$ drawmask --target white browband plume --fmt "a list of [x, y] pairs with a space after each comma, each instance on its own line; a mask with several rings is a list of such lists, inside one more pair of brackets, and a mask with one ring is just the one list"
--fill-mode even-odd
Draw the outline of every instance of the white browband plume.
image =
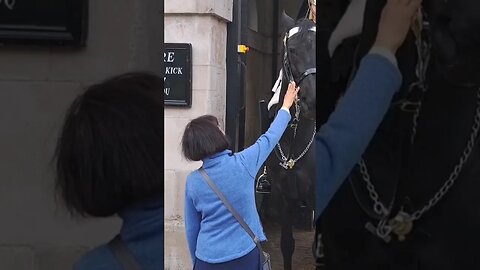
[[300, 31], [300, 27], [295, 27], [291, 29], [290, 29], [288, 34], [288, 38], [290, 38], [294, 35], [298, 33]]
[[[300, 27], [295, 27], [293, 28], [288, 31], [288, 35], [286, 37], [285, 36], [283, 41], [284, 43], [285, 44], [286, 44], [286, 40], [290, 38], [301, 31]], [[314, 26], [310, 28], [309, 27], [308, 31], [311, 31], [316, 33], [316, 26]]]

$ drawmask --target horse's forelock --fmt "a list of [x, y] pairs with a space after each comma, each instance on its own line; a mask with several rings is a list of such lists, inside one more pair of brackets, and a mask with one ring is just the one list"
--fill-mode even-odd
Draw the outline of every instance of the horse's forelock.
[[[306, 38], [313, 37], [315, 40], [315, 36], [316, 36], [314, 32], [310, 31], [311, 28], [315, 26], [315, 24], [311, 21], [307, 19], [304, 19], [297, 21], [295, 27], [299, 27], [300, 30], [295, 34], [288, 39], [288, 46], [290, 49], [294, 49], [298, 47], [304, 47], [306, 43], [304, 42], [308, 39]], [[312, 61], [307, 61], [311, 58], [315, 59], [314, 54], [315, 56], [315, 52], [308, 51], [304, 50], [300, 50], [297, 52], [300, 52], [302, 57], [306, 57], [306, 62], [310, 62]], [[290, 64], [294, 64], [296, 63], [292, 63]]]
[[308, 35], [312, 35], [312, 31], [310, 31], [311, 28], [316, 26], [313, 22], [307, 19], [302, 19], [298, 21], [297, 22], [294, 27], [290, 29], [287, 30], [287, 34], [291, 29], [298, 27], [299, 31], [289, 38], [289, 47], [291, 47], [295, 48], [295, 45], [304, 42]]

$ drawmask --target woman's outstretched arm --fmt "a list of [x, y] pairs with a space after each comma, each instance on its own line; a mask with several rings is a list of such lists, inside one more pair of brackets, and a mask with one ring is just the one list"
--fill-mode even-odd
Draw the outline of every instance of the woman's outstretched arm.
[[291, 82], [288, 87], [287, 92], [285, 96], [283, 105], [269, 128], [253, 145], [238, 153], [237, 155], [240, 159], [250, 175], [254, 178], [262, 164], [263, 164], [274, 148], [282, 136], [291, 118], [289, 110], [295, 100], [299, 90], [295, 85], [295, 83]]
[[316, 136], [316, 171], [317, 175], [316, 190], [316, 213], [320, 214], [343, 182], [368, 145], [389, 106], [391, 99], [401, 83], [401, 75], [396, 66], [384, 57], [376, 54], [370, 54], [363, 59], [357, 74], [346, 94], [330, 117], [327, 123], [321, 127]]
[[325, 125], [321, 127], [316, 136], [316, 162], [317, 166], [316, 177], [316, 218], [320, 215], [366, 149], [376, 130], [388, 109], [393, 96], [401, 84], [401, 74], [396, 66], [395, 53], [404, 41], [409, 30], [412, 19], [421, 3], [421, 0], [389, 0], [382, 13], [375, 45], [370, 54], [363, 58], [354, 80]]

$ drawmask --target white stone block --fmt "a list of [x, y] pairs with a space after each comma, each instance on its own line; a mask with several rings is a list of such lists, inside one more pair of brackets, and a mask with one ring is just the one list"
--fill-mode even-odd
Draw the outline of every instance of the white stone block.
[[[188, 248], [184, 229], [183, 227], [179, 227], [172, 230], [167, 230], [165, 233], [165, 252], [164, 250], [165, 258], [165, 270], [179, 270], [192, 269], [192, 262]], [[170, 227], [167, 221], [166, 223], [166, 227]]]
[[186, 176], [192, 171], [183, 171], [165, 170], [165, 194], [164, 192], [165, 199], [165, 215], [164, 213], [165, 220], [172, 221], [176, 221], [183, 222], [184, 203]]
[[226, 64], [226, 41], [227, 35], [226, 24], [213, 17], [201, 16], [165, 16], [165, 43], [192, 43], [192, 61], [193, 65], [217, 65], [224, 68]]
[[164, 151], [165, 159], [165, 170], [174, 170], [183, 168], [190, 165], [182, 156], [181, 151], [181, 140], [185, 126], [191, 120], [183, 118], [167, 118], [164, 123], [165, 127], [164, 145], [165, 147]]
[[226, 88], [226, 70], [224, 67], [209, 65], [194, 65], [192, 72], [192, 88], [195, 90], [216, 90], [225, 92]]
[[165, 0], [165, 14], [209, 14], [217, 17], [229, 22], [232, 21], [233, 0], [204, 0], [200, 1], [196, 0], [183, 0], [180, 5], [177, 0]]
[[192, 108], [183, 108], [165, 107], [165, 207], [165, 229], [165, 269], [191, 269], [191, 259], [188, 251], [183, 224], [183, 217], [185, 182], [187, 175], [193, 170], [198, 168], [202, 162], [187, 162], [181, 155], [180, 141], [186, 124], [192, 119], [205, 114], [211, 114], [216, 116], [224, 128], [226, 105], [226, 54], [238, 52], [226, 52], [227, 32], [226, 20], [231, 22], [233, 0], [204, 0], [200, 1], [190, 0], [183, 1], [180, 6], [176, 0], [165, 0], [165, 43], [192, 43], [193, 82], [192, 103]]

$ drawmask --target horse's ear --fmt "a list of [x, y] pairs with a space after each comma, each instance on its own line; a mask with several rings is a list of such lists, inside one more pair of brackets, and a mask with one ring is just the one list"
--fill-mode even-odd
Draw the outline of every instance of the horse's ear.
[[281, 22], [283, 27], [285, 31], [287, 31], [295, 26], [295, 20], [286, 14], [285, 9], [282, 13], [281, 18]]

